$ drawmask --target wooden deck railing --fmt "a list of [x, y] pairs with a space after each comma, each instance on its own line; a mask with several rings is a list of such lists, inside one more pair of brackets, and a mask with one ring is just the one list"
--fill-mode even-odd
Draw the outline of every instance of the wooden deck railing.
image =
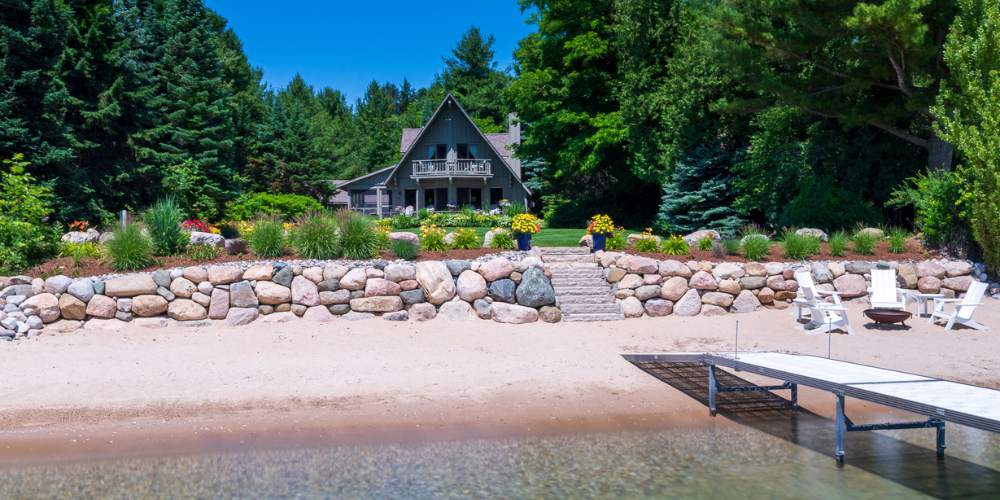
[[413, 160], [413, 177], [492, 177], [492, 171], [491, 161], [486, 159], [460, 159], [456, 160]]

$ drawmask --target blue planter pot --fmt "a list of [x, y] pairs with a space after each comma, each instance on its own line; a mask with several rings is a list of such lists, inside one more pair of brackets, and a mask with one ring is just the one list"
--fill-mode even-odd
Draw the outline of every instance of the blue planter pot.
[[518, 233], [516, 236], [519, 251], [527, 251], [531, 250], [531, 242], [532, 234], [528, 233]]
[[606, 239], [607, 238], [605, 234], [593, 234], [592, 237], [593, 247], [592, 252], [602, 251], [606, 249]]

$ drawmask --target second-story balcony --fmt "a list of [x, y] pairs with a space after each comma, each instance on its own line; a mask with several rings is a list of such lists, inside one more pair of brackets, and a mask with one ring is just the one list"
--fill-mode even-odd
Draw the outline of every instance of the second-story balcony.
[[449, 160], [443, 159], [441, 160], [414, 160], [412, 178], [421, 178], [462, 177], [487, 178], [492, 177], [492, 168], [490, 159], [465, 159]]

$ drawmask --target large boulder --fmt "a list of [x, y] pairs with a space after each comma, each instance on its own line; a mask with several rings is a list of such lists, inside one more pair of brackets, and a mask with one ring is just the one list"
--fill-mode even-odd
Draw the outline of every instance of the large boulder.
[[276, 305], [284, 303], [289, 303], [291, 300], [291, 292], [290, 288], [271, 282], [264, 281], [257, 283], [255, 290], [259, 303], [266, 305]]
[[456, 287], [450, 272], [442, 262], [438, 261], [425, 261], [417, 263], [416, 268], [416, 279], [420, 287], [424, 294], [426, 300], [432, 304], [439, 305], [451, 300], [455, 295], [456, 291]]
[[407, 280], [416, 280], [416, 268], [410, 264], [389, 264], [384, 268], [385, 279], [398, 283]]
[[470, 270], [465, 270], [459, 276], [456, 283], [457, 291], [458, 296], [463, 300], [469, 302], [473, 302], [486, 296], [488, 292], [486, 280], [477, 272]]
[[746, 274], [744, 268], [740, 264], [728, 262], [724, 262], [715, 266], [712, 272], [713, 276], [718, 280], [738, 279]]
[[74, 296], [69, 294], [62, 294], [59, 298], [58, 302], [60, 313], [63, 319], [72, 320], [84, 320], [86, 317], [86, 304], [82, 301]]
[[41, 318], [44, 323], [50, 323], [59, 319], [60, 315], [60, 311], [59, 302], [55, 295], [51, 293], [41, 293], [28, 298], [20, 305], [21, 310], [25, 311], [31, 308], [38, 310], [37, 315]]
[[259, 306], [259, 301], [254, 290], [249, 281], [244, 280], [231, 284], [229, 290], [229, 305], [233, 307], [244, 308], [255, 308]]
[[44, 280], [44, 291], [50, 293], [61, 294], [67, 291], [68, 287], [72, 284], [73, 280], [67, 276], [61, 275], [55, 275]]
[[190, 266], [182, 269], [182, 276], [187, 279], [195, 283], [199, 283], [209, 281], [207, 269], [201, 266]]
[[159, 295], [152, 295], [148, 294], [134, 297], [131, 301], [131, 312], [135, 315], [141, 317], [151, 317], [161, 315], [167, 312], [168, 307], [168, 303], [166, 299]]
[[381, 296], [377, 297], [365, 297], [353, 299], [350, 302], [351, 310], [358, 312], [363, 312], [380, 313], [398, 311], [403, 309], [403, 300], [398, 296]]
[[101, 236], [101, 233], [91, 227], [84, 232], [78, 231], [73, 231], [63, 234], [60, 238], [62, 242], [69, 243], [74, 243], [78, 244], [83, 243], [95, 243], [99, 241]]
[[398, 283], [382, 278], [372, 278], [367, 280], [364, 291], [365, 297], [384, 296], [395, 296], [400, 294], [401, 288]]
[[510, 260], [502, 257], [498, 257], [485, 262], [480, 265], [479, 272], [486, 281], [490, 282], [509, 277], [514, 271], [514, 267]]
[[637, 274], [626, 274], [618, 283], [618, 289], [634, 289], [639, 287], [644, 284], [644, 280], [642, 276]]
[[91, 299], [88, 302], [86, 310], [86, 314], [91, 317], [101, 319], [110, 319], [114, 318], [117, 311], [117, 304], [114, 299], [103, 295], [93, 295]]
[[408, 305], [423, 303], [426, 301], [423, 291], [419, 288], [415, 288], [417, 289], [402, 291], [399, 295], [405, 304]]
[[220, 266], [211, 266], [208, 270], [208, 281], [217, 286], [220, 285], [230, 284], [241, 280], [243, 275], [243, 270], [239, 267], [231, 265], [224, 265]]
[[845, 269], [847, 273], [858, 274], [865, 274], [870, 272], [873, 267], [873, 263], [866, 261], [850, 261], [845, 263]]
[[828, 265], [818, 262], [812, 262], [810, 265], [811, 274], [815, 283], [830, 283], [834, 278], [834, 277]]
[[[259, 312], [258, 308], [247, 308], [235, 307], [229, 309], [224, 317], [226, 325], [231, 326], [241, 326], [254, 322], [259, 316]], [[217, 320], [222, 318], [213, 318]]]
[[539, 317], [538, 311], [536, 309], [519, 305], [499, 302], [493, 303], [493, 320], [500, 323], [520, 324], [536, 322]]
[[742, 289], [747, 290], [754, 290], [759, 289], [765, 287], [767, 278], [760, 276], [746, 276], [739, 279], [739, 284]]
[[141, 295], [148, 295], [155, 294], [158, 288], [155, 282], [150, 275], [144, 274], [135, 274], [109, 280], [105, 282], [105, 295], [113, 297], [133, 297]]
[[939, 278], [931, 276], [926, 276], [918, 279], [917, 288], [920, 293], [933, 294], [941, 293], [941, 281]]
[[179, 321], [193, 321], [202, 320], [207, 318], [207, 312], [205, 308], [199, 304], [191, 300], [185, 299], [178, 299], [169, 303], [167, 313], [170, 318]]
[[718, 284], [712, 274], [704, 271], [698, 271], [692, 275], [689, 281], [689, 287], [696, 290], [717, 290]]
[[702, 300], [697, 290], [691, 289], [679, 300], [674, 303], [673, 310], [673, 314], [680, 316], [695, 316], [700, 313], [702, 306]]
[[814, 228], [799, 228], [795, 233], [800, 236], [814, 237], [819, 239], [824, 242], [828, 242], [828, 237], [827, 233], [822, 230]]
[[444, 262], [449, 271], [453, 277], [457, 277], [467, 270], [471, 269], [471, 263], [466, 260], [446, 260]]
[[169, 291], [177, 297], [184, 298], [191, 298], [194, 293], [198, 290], [198, 286], [185, 278], [179, 277], [170, 282]]
[[296, 304], [300, 304], [308, 307], [320, 305], [318, 288], [315, 283], [304, 276], [300, 275], [294, 278], [291, 284], [292, 303]]
[[941, 287], [952, 290], [958, 292], [966, 292], [974, 281], [974, 279], [970, 276], [964, 276], [948, 277], [941, 281]]
[[431, 304], [424, 302], [416, 303], [410, 306], [408, 310], [408, 313], [411, 319], [419, 322], [426, 321], [433, 319], [437, 316], [437, 309]]
[[633, 296], [623, 299], [620, 305], [623, 315], [627, 318], [637, 318], [642, 316], [645, 312], [643, 304], [640, 300]]
[[761, 305], [761, 303], [757, 297], [750, 290], [743, 290], [736, 298], [733, 302], [731, 307], [731, 311], [737, 313], [748, 313], [756, 311]]
[[728, 293], [718, 292], [708, 292], [701, 296], [702, 303], [716, 306], [724, 308], [728, 308], [734, 302], [734, 297]]
[[651, 317], [660, 317], [670, 315], [673, 310], [673, 302], [669, 300], [659, 299], [650, 299], [644, 303], [644, 308], [647, 315]]
[[274, 271], [273, 265], [269, 263], [261, 263], [259, 264], [255, 264], [244, 271], [242, 276], [243, 280], [254, 281], [263, 281], [270, 280]]
[[409, 243], [415, 246], [419, 246], [419, 238], [416, 234], [409, 232], [390, 232], [389, 237], [390, 241], [404, 241]]
[[488, 290], [488, 294], [493, 300], [502, 302], [513, 303], [516, 301], [516, 297], [515, 293], [516, 289], [516, 285], [511, 279], [501, 279], [489, 284]]
[[738, 281], [731, 279], [726, 279], [718, 282], [718, 291], [726, 293], [732, 295], [738, 295], [742, 290], [742, 289]]
[[340, 280], [340, 287], [349, 290], [364, 290], [367, 280], [367, 274], [364, 268], [355, 268], [348, 271]]
[[871, 237], [876, 239], [880, 239], [884, 237], [884, 231], [878, 228], [867, 227], [859, 230], [857, 233], [861, 234], [865, 234]]
[[253, 298], [246, 297], [241, 289], [240, 293], [240, 297], [238, 301], [232, 299], [230, 294], [236, 290], [238, 284], [249, 282], [238, 282], [231, 287], [230, 292], [219, 288], [213, 289], [210, 299], [208, 311], [208, 317], [215, 320], [228, 319], [230, 311], [232, 305], [238, 308], [250, 308], [257, 309], [258, 302], [257, 298], [252, 289], [249, 291]]
[[659, 272], [659, 262], [651, 258], [634, 255], [630, 255], [625, 258], [624, 266], [630, 273], [641, 274], [651, 274]]
[[945, 268], [947, 277], [956, 277], [970, 275], [972, 274], [973, 268], [972, 264], [966, 261], [950, 261], [945, 263], [943, 267]]
[[863, 276], [856, 274], [844, 274], [833, 281], [834, 286], [836, 291], [840, 293], [842, 298], [852, 298], [861, 297], [867, 294], [867, 284]]
[[516, 290], [516, 299], [518, 304], [529, 307], [535, 308], [555, 303], [555, 293], [553, 288], [549, 279], [540, 268], [533, 267], [523, 273], [521, 281]]
[[454, 321], [464, 321], [477, 319], [478, 315], [469, 303], [461, 300], [452, 300], [441, 305], [438, 312], [439, 316], [444, 319]]
[[661, 287], [658, 285], [645, 285], [635, 289], [633, 297], [641, 301], [645, 301], [654, 298], [660, 297], [661, 293]]
[[192, 231], [190, 234], [189, 243], [192, 245], [206, 245], [220, 247], [225, 247], [225, 239], [222, 235], [204, 232]]
[[87, 304], [95, 294], [93, 282], [88, 278], [82, 278], [74, 281], [67, 289], [67, 293], [74, 296]]
[[666, 280], [660, 287], [660, 297], [669, 301], [675, 302], [685, 295], [688, 291], [688, 280], [679, 276], [675, 276]]
[[901, 288], [911, 289], [916, 288], [918, 280], [916, 269], [912, 264], [902, 264], [897, 267], [897, 280]]
[[716, 230], [698, 230], [683, 237], [684, 241], [690, 246], [695, 246], [698, 242], [707, 237], [711, 238], [714, 241], [721, 241], [721, 236]]

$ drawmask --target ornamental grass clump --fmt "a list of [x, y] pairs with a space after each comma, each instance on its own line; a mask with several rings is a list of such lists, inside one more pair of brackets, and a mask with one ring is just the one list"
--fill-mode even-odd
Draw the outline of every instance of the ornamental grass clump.
[[745, 258], [752, 261], [760, 261], [769, 255], [771, 243], [767, 236], [757, 233], [750, 233], [743, 237], [741, 241], [742, 252]]
[[715, 241], [711, 236], [706, 235], [706, 236], [697, 241], [697, 249], [700, 251], [711, 251]]
[[785, 232], [782, 242], [785, 257], [790, 259], [801, 260], [805, 260], [819, 252], [821, 241], [818, 237], [801, 235], [797, 234], [794, 229], [790, 229]]
[[909, 235], [904, 229], [898, 227], [889, 229], [888, 234], [889, 252], [898, 254], [906, 252], [906, 241]]
[[246, 238], [252, 251], [256, 256], [266, 258], [272, 258], [279, 257], [284, 253], [285, 245], [285, 230], [282, 221], [276, 217], [272, 216], [257, 221], [254, 225], [252, 230]]
[[510, 250], [514, 249], [516, 245], [515, 241], [510, 230], [503, 228], [493, 228], [493, 238], [491, 244], [491, 248]]
[[343, 256], [348, 259], [361, 260], [374, 258], [387, 242], [387, 237], [383, 239], [382, 234], [370, 220], [352, 212], [343, 210], [338, 213], [338, 222], [340, 233], [340, 243]]
[[184, 217], [183, 212], [173, 197], [167, 197], [157, 202], [148, 209], [142, 217], [153, 243], [154, 255], [165, 256], [181, 254], [190, 240], [190, 236], [183, 229], [181, 225]]
[[153, 242], [143, 231], [141, 226], [137, 224], [128, 224], [115, 230], [112, 238], [106, 245], [112, 268], [117, 271], [131, 271], [143, 269], [154, 264], [153, 253]]
[[439, 228], [438, 226], [432, 224], [430, 225], [422, 225], [420, 228], [420, 244], [422, 249], [428, 251], [443, 251], [447, 249], [447, 246], [444, 240], [445, 236], [445, 232], [443, 228]]
[[658, 250], [659, 244], [657, 237], [652, 234], [652, 228], [645, 228], [645, 230], [635, 242], [634, 245], [636, 251], [643, 252], [655, 252]]
[[514, 216], [512, 222], [512, 231], [516, 234], [534, 234], [540, 232], [541, 228], [539, 219], [530, 213], [522, 213]]
[[479, 248], [479, 239], [478, 234], [474, 228], [462, 228], [455, 231], [455, 237], [452, 246], [455, 249], [474, 249]]
[[321, 212], [311, 212], [299, 218], [290, 238], [292, 245], [299, 256], [310, 259], [335, 259], [339, 254], [337, 227], [337, 222], [330, 214]]
[[736, 239], [727, 239], [722, 242], [722, 245], [725, 255], [732, 256], [738, 255], [741, 247], [740, 240]]
[[681, 237], [676, 235], [664, 240], [661, 245], [661, 251], [665, 254], [675, 256], [688, 255], [690, 252], [690, 248], [686, 241]]
[[185, 254], [189, 259], [200, 262], [205, 262], [214, 260], [220, 256], [223, 250], [223, 249], [214, 245], [200, 244], [188, 245]]
[[837, 257], [841, 257], [845, 255], [848, 241], [848, 237], [846, 233], [842, 231], [838, 231], [829, 236], [828, 243], [831, 256]]
[[852, 241], [855, 252], [862, 255], [873, 255], [877, 241], [876, 237], [870, 233], [863, 230], [858, 230], [852, 237]]
[[415, 244], [405, 240], [392, 240], [390, 243], [390, 251], [399, 259], [408, 260], [412, 260], [417, 256], [418, 250]]

